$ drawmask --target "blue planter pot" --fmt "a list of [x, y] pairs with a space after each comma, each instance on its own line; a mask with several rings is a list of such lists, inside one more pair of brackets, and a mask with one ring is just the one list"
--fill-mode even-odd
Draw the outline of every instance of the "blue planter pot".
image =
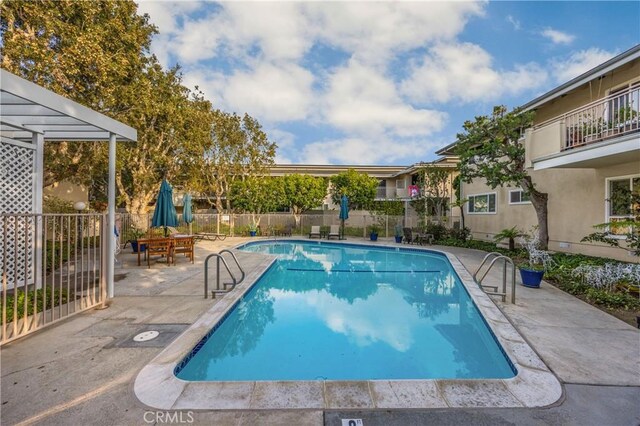
[[373, 241], [377, 241], [378, 237], [378, 234], [376, 233], [371, 233], [370, 236], [370, 240]]
[[257, 233], [257, 231], [249, 231], [251, 237], [255, 237]]
[[544, 271], [539, 271], [520, 268], [520, 272], [522, 280], [523, 286], [531, 288], [539, 288], [544, 275]]
[[138, 253], [138, 251], [139, 249], [141, 253], [146, 251], [146, 245], [144, 244], [138, 245], [138, 241], [131, 241], [130, 240], [133, 252], [134, 253]]
[[395, 242], [398, 243], [402, 243], [403, 237], [404, 236], [395, 236]]

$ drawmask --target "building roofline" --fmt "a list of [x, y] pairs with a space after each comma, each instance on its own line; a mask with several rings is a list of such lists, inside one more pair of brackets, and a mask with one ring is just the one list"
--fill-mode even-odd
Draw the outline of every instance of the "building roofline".
[[601, 64], [563, 84], [521, 106], [524, 111], [534, 109], [541, 105], [567, 93], [572, 90], [594, 79], [602, 76], [614, 69], [619, 67], [636, 59], [640, 58], [640, 44], [635, 46]]
[[458, 143], [454, 142], [436, 151], [435, 150], [435, 154], [443, 156], [448, 156], [455, 155], [454, 151], [450, 150]]

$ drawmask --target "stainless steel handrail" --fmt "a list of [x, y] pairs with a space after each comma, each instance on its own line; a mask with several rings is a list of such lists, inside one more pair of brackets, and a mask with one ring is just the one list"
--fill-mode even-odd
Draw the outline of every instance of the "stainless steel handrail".
[[[491, 252], [485, 256], [481, 264], [473, 275], [474, 280], [483, 290], [486, 288], [493, 288], [492, 292], [484, 291], [488, 294], [501, 296], [503, 302], [505, 302], [507, 293], [506, 291], [507, 281], [507, 264], [511, 265], [512, 272], [511, 281], [512, 286], [511, 299], [511, 303], [515, 305], [516, 280], [515, 266], [512, 259], [497, 252]], [[498, 292], [498, 286], [492, 286], [482, 285], [482, 282], [494, 265], [498, 260], [504, 260], [503, 269], [503, 279], [502, 292]], [[478, 274], [487, 261], [487, 260], [493, 257], [487, 268], [479, 279], [477, 278]]]
[[[209, 261], [212, 257], [216, 257], [217, 266], [216, 275], [216, 289], [211, 291], [214, 298], [216, 293], [225, 293], [229, 290], [224, 286], [231, 285], [234, 287], [242, 282], [245, 277], [245, 273], [240, 265], [238, 260], [234, 253], [226, 249], [224, 249], [217, 253], [210, 254], [205, 260], [205, 271], [204, 294], [204, 299], [208, 298], [209, 289], [208, 278]], [[231, 254], [241, 274], [240, 280], [237, 279], [230, 269], [228, 264], [223, 256], [224, 252]], [[223, 283], [223, 288], [220, 287], [220, 265], [221, 261], [227, 271], [233, 282], [231, 283]]]
[[219, 252], [220, 256], [224, 253], [229, 253], [232, 257], [241, 273], [241, 277], [239, 281], [235, 284], [239, 284], [244, 280], [245, 276], [245, 272], [242, 268], [237, 258], [234, 253], [227, 249], [224, 249]]

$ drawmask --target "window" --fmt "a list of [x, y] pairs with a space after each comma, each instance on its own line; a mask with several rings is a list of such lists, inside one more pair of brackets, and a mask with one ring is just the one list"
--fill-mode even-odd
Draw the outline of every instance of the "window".
[[[640, 175], [611, 178], [606, 180], [606, 191], [607, 195], [606, 204], [606, 222], [613, 222], [633, 219], [640, 210], [640, 204], [638, 204], [638, 199], [640, 195]], [[611, 233], [625, 234], [629, 230], [625, 228], [620, 228], [616, 229], [611, 229]]]
[[403, 179], [397, 179], [396, 182], [396, 189], [405, 189], [405, 180]]
[[473, 195], [469, 196], [468, 209], [468, 213], [473, 214], [479, 214], [496, 213], [496, 193], [491, 193], [487, 194], [483, 194]]
[[524, 191], [520, 189], [518, 190], [513, 190], [509, 191], [509, 204], [530, 204], [530, 199], [529, 195], [524, 192]]

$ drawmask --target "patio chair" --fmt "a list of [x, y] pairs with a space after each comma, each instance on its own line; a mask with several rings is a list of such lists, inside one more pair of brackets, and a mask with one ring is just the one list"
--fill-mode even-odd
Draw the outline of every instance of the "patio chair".
[[152, 255], [159, 256], [167, 258], [167, 264], [170, 265], [172, 260], [172, 240], [169, 238], [155, 238], [147, 241], [146, 246], [146, 253], [148, 268], [150, 268], [150, 263]]
[[309, 238], [311, 238], [316, 237], [320, 239], [321, 237], [320, 226], [311, 226], [311, 230], [309, 234]]
[[413, 234], [411, 228], [405, 227], [404, 229], [403, 227], [404, 241], [405, 243], [410, 244], [415, 242], [413, 236]]
[[173, 260], [175, 264], [175, 258], [176, 254], [180, 254], [181, 253], [188, 257], [192, 264], [194, 261], [194, 237], [180, 237], [174, 239], [173, 252]]
[[289, 236], [289, 238], [292, 234], [292, 226], [290, 225], [286, 225], [282, 231], [281, 230], [281, 235], [284, 236]]
[[333, 237], [340, 239], [340, 226], [338, 225], [331, 225], [330, 230], [327, 236], [327, 239], [331, 239]]

